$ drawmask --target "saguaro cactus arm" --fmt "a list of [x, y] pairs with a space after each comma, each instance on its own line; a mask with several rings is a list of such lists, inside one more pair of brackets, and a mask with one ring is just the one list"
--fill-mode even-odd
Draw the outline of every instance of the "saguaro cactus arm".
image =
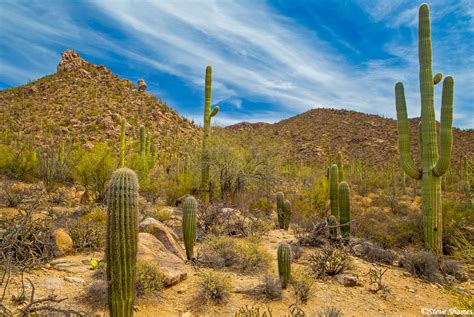
[[396, 104], [397, 120], [397, 124], [399, 136], [399, 143], [400, 159], [401, 165], [407, 175], [408, 175], [415, 179], [421, 179], [422, 175], [421, 170], [416, 168], [410, 152], [410, 141], [409, 134], [408, 119], [406, 107], [406, 103], [404, 93], [404, 88], [402, 83], [398, 82], [395, 87]]
[[453, 108], [453, 100], [454, 80], [452, 76], [448, 76], [444, 79], [443, 86], [442, 98], [441, 115], [441, 124], [440, 147], [440, 155], [433, 169], [434, 174], [437, 176], [442, 176], [447, 170], [449, 166], [451, 156], [452, 146], [452, 130]]

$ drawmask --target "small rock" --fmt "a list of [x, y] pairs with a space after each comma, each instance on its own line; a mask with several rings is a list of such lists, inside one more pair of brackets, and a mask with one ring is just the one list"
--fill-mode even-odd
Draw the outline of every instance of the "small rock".
[[339, 274], [335, 277], [338, 282], [346, 287], [350, 287], [357, 286], [359, 283], [357, 276], [350, 274]]
[[192, 317], [193, 316], [191, 312], [189, 311], [188, 311], [184, 313], [180, 316], [183, 317]]
[[57, 278], [49, 278], [42, 281], [42, 287], [46, 289], [51, 290], [59, 289], [63, 287], [64, 283], [61, 279]]
[[405, 287], [409, 292], [414, 293], [416, 292], [416, 289], [412, 288], [408, 286], [405, 286]]
[[68, 276], [64, 277], [64, 280], [71, 283], [78, 285], [86, 285], [86, 281], [83, 279], [77, 277], [71, 276]]
[[72, 252], [73, 243], [72, 239], [67, 232], [63, 229], [58, 229], [53, 233], [54, 243], [54, 255], [57, 257], [61, 257], [66, 255]]
[[406, 277], [410, 277], [413, 275], [409, 272], [406, 272], [406, 271], [401, 274]]

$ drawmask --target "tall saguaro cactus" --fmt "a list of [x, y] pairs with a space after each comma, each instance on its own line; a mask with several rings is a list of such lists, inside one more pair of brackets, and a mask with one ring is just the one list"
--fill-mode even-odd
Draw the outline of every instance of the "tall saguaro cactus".
[[211, 117], [213, 117], [217, 114], [219, 110], [219, 106], [215, 106], [211, 112], [212, 83], [212, 67], [208, 65], [206, 69], [205, 86], [205, 93], [204, 116], [204, 126], [203, 130], [202, 151], [202, 159], [201, 183], [200, 187], [201, 187], [203, 201], [208, 204], [209, 200], [209, 194], [210, 188], [209, 183], [210, 165], [209, 144], [209, 140], [211, 129]]
[[444, 80], [442, 94], [441, 119], [440, 151], [438, 156], [438, 149], [434, 102], [434, 85], [441, 80], [442, 75], [438, 73], [433, 78], [432, 69], [432, 61], [429, 8], [427, 4], [422, 4], [419, 9], [419, 26], [418, 37], [419, 49], [421, 109], [420, 146], [422, 168], [416, 168], [410, 152], [410, 146], [408, 122], [403, 83], [398, 82], [395, 87], [398, 133], [399, 131], [399, 145], [401, 164], [407, 175], [422, 182], [422, 204], [425, 244], [426, 249], [438, 254], [442, 254], [442, 237], [443, 231], [441, 189], [441, 178], [448, 168], [451, 156], [452, 142], [453, 91], [455, 82], [451, 76], [447, 76]]
[[278, 248], [277, 254], [279, 275], [281, 283], [283, 289], [286, 289], [291, 276], [291, 249], [289, 245], [285, 243], [282, 243]]
[[182, 209], [183, 212], [182, 225], [184, 242], [186, 251], [187, 259], [192, 261], [193, 255], [194, 242], [196, 238], [196, 211], [197, 205], [196, 201], [194, 197], [191, 196], [186, 199]]
[[464, 186], [465, 197], [466, 203], [468, 207], [472, 207], [471, 196], [471, 177], [469, 167], [468, 157], [465, 156], [463, 160], [464, 164], [463, 170]]
[[330, 205], [331, 215], [335, 217], [338, 222], [339, 220], [338, 195], [338, 182], [339, 184], [338, 168], [336, 164], [333, 164], [330, 169], [330, 182], [329, 186], [330, 192], [329, 198], [330, 196]]
[[339, 183], [338, 190], [338, 201], [340, 213], [340, 217], [341, 231], [344, 238], [350, 238], [351, 231], [350, 226], [350, 191], [349, 186], [347, 182], [343, 181], [344, 182]]
[[108, 304], [111, 317], [125, 317], [132, 316], [135, 290], [135, 275], [137, 251], [138, 219], [138, 192], [139, 188], [137, 175], [131, 170], [127, 168], [121, 168], [113, 173], [108, 186], [107, 209], [107, 234], [106, 247], [107, 269], [108, 295]]

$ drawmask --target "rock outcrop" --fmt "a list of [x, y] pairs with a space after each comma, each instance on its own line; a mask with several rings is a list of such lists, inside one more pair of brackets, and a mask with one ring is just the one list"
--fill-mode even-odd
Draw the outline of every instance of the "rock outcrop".
[[163, 243], [151, 234], [142, 232], [138, 236], [138, 255], [137, 260], [155, 263], [158, 267], [164, 278], [163, 281], [165, 286], [169, 287], [177, 284], [188, 277], [188, 269], [183, 260], [179, 258], [173, 253], [167, 249]]

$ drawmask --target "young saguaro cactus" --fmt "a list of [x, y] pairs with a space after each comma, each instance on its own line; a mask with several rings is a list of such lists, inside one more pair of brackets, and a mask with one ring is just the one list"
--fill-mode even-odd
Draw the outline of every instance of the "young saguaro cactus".
[[341, 231], [344, 238], [350, 238], [351, 231], [350, 226], [350, 191], [348, 183], [344, 181], [339, 183], [338, 190], [338, 200], [340, 216]]
[[330, 169], [330, 182], [329, 186], [330, 190], [330, 205], [331, 215], [332, 215], [337, 219], [335, 220], [339, 220], [338, 196], [338, 185], [339, 181], [338, 177], [338, 168], [336, 164], [333, 164]]
[[142, 126], [140, 128], [140, 145], [139, 152], [140, 156], [145, 156], [146, 146], [146, 133], [145, 128], [146, 127]]
[[202, 166], [201, 177], [201, 182], [200, 186], [202, 193], [203, 202], [208, 203], [209, 201], [209, 194], [210, 190], [209, 185], [210, 163], [209, 144], [209, 140], [211, 129], [211, 117], [213, 117], [217, 114], [219, 110], [219, 106], [215, 106], [211, 112], [212, 83], [212, 67], [208, 65], [206, 69], [205, 86], [205, 93], [204, 116], [203, 138], [202, 143], [202, 155], [201, 162]]
[[285, 203], [284, 193], [282, 192], [278, 192], [276, 195], [277, 213], [278, 225], [280, 229], [283, 229], [284, 227], [284, 201]]
[[288, 244], [284, 243], [283, 243], [279, 245], [277, 253], [279, 275], [281, 283], [283, 289], [286, 289], [291, 276], [291, 248]]
[[438, 254], [442, 254], [442, 241], [443, 231], [441, 189], [441, 178], [446, 172], [449, 166], [451, 156], [452, 144], [453, 94], [454, 86], [454, 79], [448, 75], [444, 80], [442, 94], [440, 150], [438, 154], [438, 147], [434, 103], [434, 85], [441, 80], [442, 74], [436, 74], [433, 78], [432, 69], [432, 60], [429, 5], [423, 3], [419, 9], [419, 26], [418, 35], [420, 72], [419, 70], [421, 102], [421, 131], [420, 136], [421, 168], [416, 167], [410, 153], [409, 129], [403, 83], [399, 82], [395, 85], [395, 90], [397, 117], [397, 123], [399, 135], [399, 147], [401, 164], [407, 175], [422, 182], [422, 207], [425, 245], [426, 249]]
[[191, 196], [185, 199], [182, 210], [183, 212], [182, 225], [183, 235], [186, 252], [187, 258], [188, 260], [192, 260], [194, 257], [193, 252], [194, 244], [196, 237], [196, 213], [197, 203], [194, 197]]
[[463, 160], [464, 164], [463, 170], [464, 182], [464, 189], [466, 202], [469, 207], [473, 206], [472, 205], [471, 198], [471, 178], [468, 159], [466, 156]]
[[337, 155], [337, 160], [338, 174], [339, 182], [343, 181], [344, 177], [343, 164], [343, 160], [342, 153], [339, 151]]
[[122, 119], [121, 126], [120, 145], [120, 162], [119, 167], [121, 168], [125, 166], [125, 158], [126, 136], [126, 123], [125, 119]]
[[135, 290], [135, 277], [137, 250], [138, 220], [139, 208], [138, 204], [139, 188], [137, 175], [131, 170], [127, 168], [120, 168], [113, 173], [108, 186], [107, 209], [107, 232], [106, 247], [108, 295], [108, 304], [111, 317], [127, 317], [132, 316]]
[[283, 228], [284, 230], [288, 230], [291, 219], [291, 212], [292, 214], [291, 207], [292, 209], [291, 203], [289, 200], [285, 200], [283, 204]]

